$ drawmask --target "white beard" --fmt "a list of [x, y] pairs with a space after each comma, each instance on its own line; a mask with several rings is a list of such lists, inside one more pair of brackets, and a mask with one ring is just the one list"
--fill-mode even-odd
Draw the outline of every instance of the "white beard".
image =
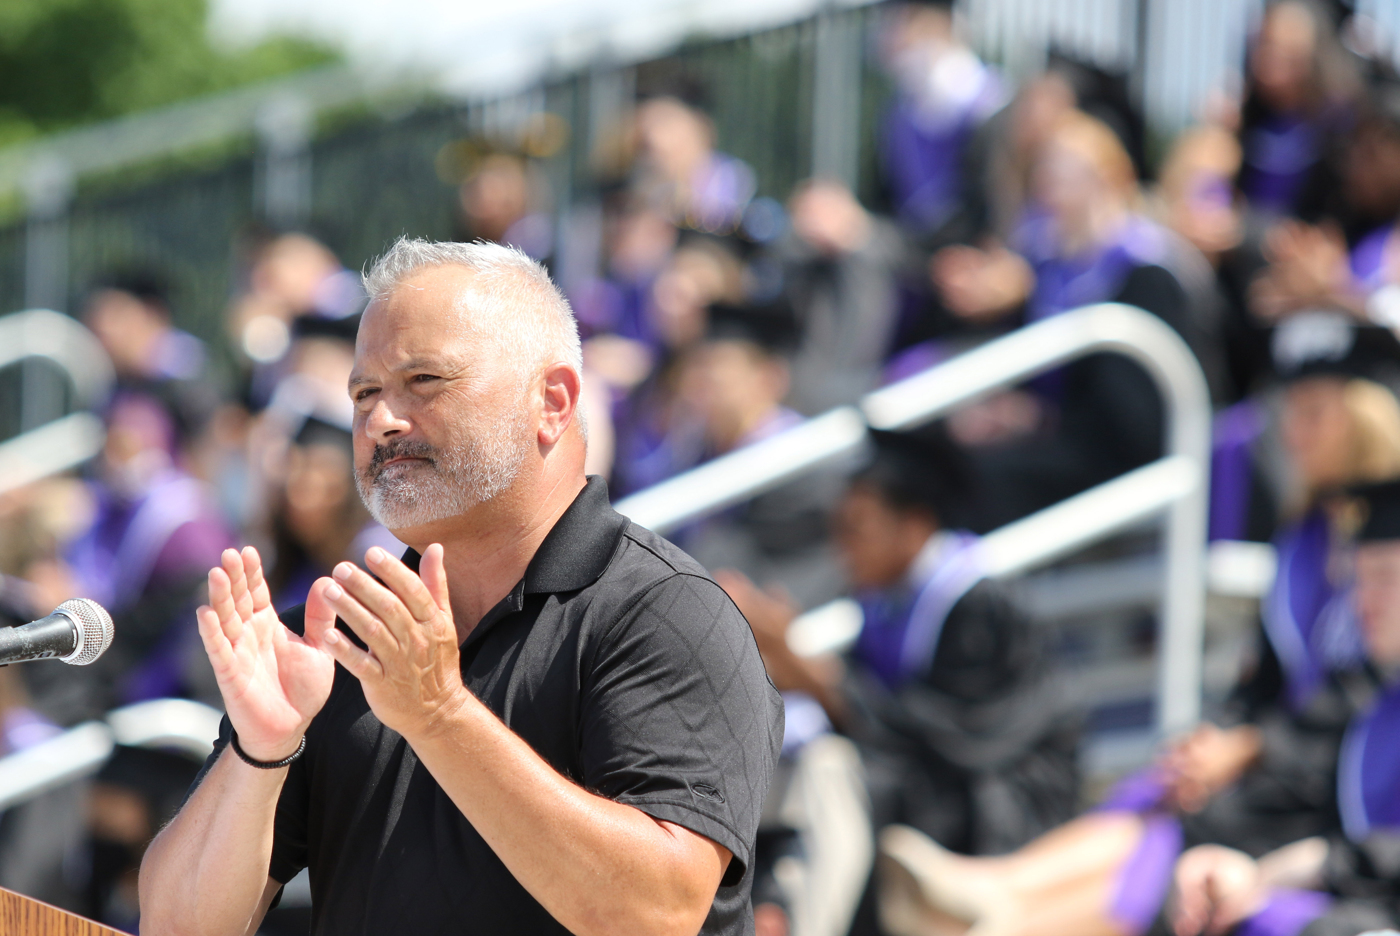
[[[415, 527], [463, 514], [472, 507], [496, 497], [514, 482], [533, 442], [527, 433], [528, 418], [524, 407], [519, 406], [483, 426], [473, 427], [441, 448], [419, 441], [406, 440], [375, 447], [376, 457], [367, 468], [356, 470], [356, 485], [362, 500], [375, 520], [391, 531]], [[384, 467], [384, 461], [403, 455], [427, 460]]]

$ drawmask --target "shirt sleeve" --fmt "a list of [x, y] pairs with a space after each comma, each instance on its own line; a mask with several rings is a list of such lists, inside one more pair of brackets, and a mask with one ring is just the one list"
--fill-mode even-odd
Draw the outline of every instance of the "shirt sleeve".
[[648, 589], [600, 639], [585, 673], [580, 714], [583, 783], [592, 791], [698, 833], [727, 848], [733, 856], [722, 883], [738, 883], [749, 863], [760, 816], [782, 742], [782, 700], [768, 679], [748, 624], [718, 584], [698, 575], [677, 574]]
[[[274, 843], [268, 875], [284, 885], [305, 867], [307, 862], [307, 796], [306, 759], [304, 755], [290, 766], [279, 797], [274, 827]], [[186, 802], [194, 793], [230, 742], [233, 730], [226, 714], [220, 721], [219, 734], [209, 755], [186, 796]]]

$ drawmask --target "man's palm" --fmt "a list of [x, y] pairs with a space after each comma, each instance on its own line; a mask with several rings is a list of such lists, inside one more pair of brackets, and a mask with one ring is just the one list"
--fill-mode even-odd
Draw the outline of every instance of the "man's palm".
[[241, 554], [229, 549], [224, 554], [221, 568], [212, 569], [209, 576], [210, 604], [198, 610], [200, 629], [230, 720], [239, 734], [241, 746], [253, 756], [282, 757], [293, 749], [306, 725], [326, 702], [334, 675], [334, 659], [319, 647], [284, 628], [271, 604], [258, 553], [249, 546]]

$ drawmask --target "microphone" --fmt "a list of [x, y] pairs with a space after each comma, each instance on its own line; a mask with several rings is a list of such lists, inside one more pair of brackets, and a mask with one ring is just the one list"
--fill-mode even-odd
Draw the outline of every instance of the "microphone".
[[56, 658], [70, 665], [88, 665], [100, 657], [111, 644], [114, 634], [113, 620], [102, 606], [88, 599], [71, 599], [62, 603], [49, 615], [18, 627], [0, 627], [0, 665], [40, 659]]

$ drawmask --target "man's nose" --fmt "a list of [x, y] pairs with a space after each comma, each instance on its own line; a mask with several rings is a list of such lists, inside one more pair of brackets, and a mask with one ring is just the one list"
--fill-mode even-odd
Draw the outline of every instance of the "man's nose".
[[364, 430], [368, 436], [378, 442], [385, 441], [407, 433], [411, 430], [411, 422], [396, 412], [387, 400], [382, 399], [377, 401], [366, 417]]

